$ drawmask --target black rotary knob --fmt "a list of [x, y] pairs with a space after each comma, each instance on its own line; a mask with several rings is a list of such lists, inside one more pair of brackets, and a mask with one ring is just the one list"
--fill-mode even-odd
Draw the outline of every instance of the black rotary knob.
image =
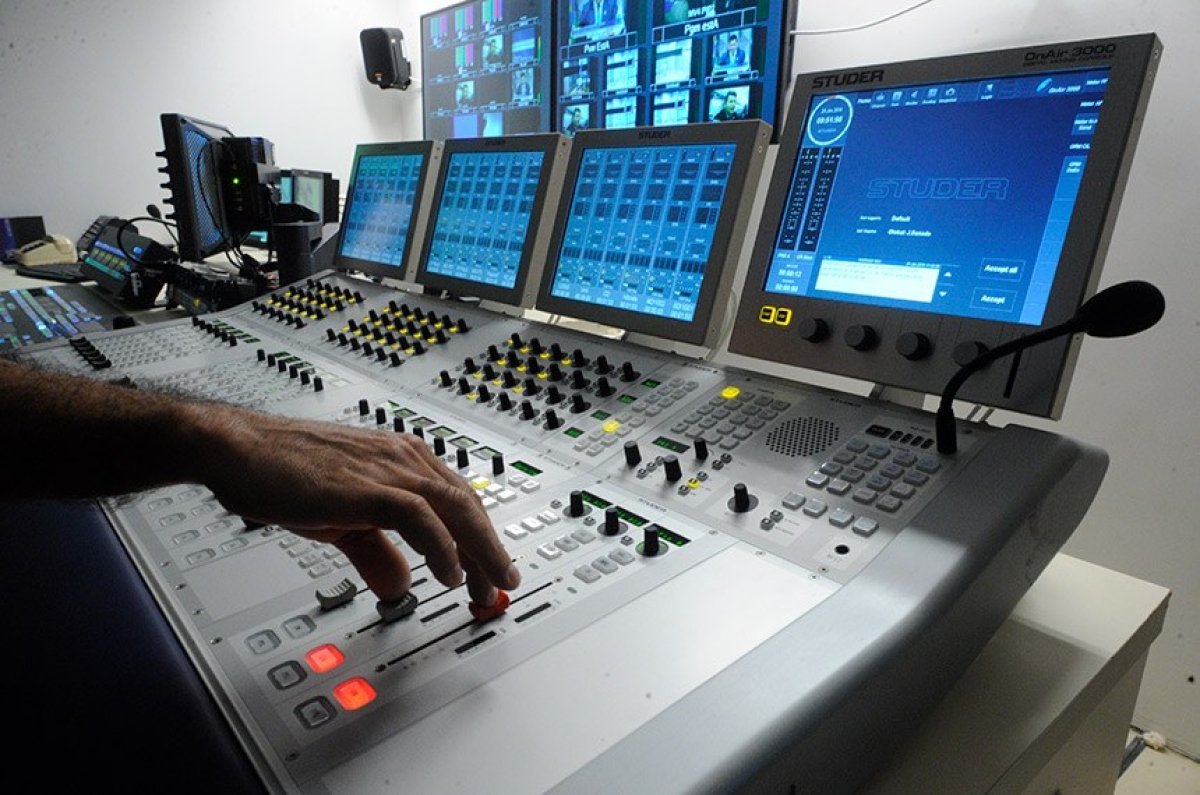
[[627, 441], [624, 446], [624, 453], [627, 466], [631, 468], [635, 467], [641, 462], [642, 458], [638, 444], [634, 441]]
[[811, 317], [802, 320], [798, 325], [798, 330], [799, 336], [803, 339], [813, 343], [818, 343], [827, 339], [830, 335], [830, 328], [828, 322], [821, 318]]
[[567, 514], [572, 517], [581, 517], [585, 512], [585, 506], [581, 490], [573, 490], [569, 496], [569, 501], [567, 510]]
[[932, 353], [932, 343], [929, 337], [922, 332], [902, 332], [896, 340], [896, 350], [904, 358], [911, 361], [918, 361], [926, 358]]
[[536, 411], [532, 403], [528, 400], [523, 400], [520, 405], [520, 415], [523, 420], [532, 420], [536, 415]]
[[644, 529], [643, 536], [643, 542], [640, 547], [641, 553], [647, 557], [653, 557], [657, 556], [663, 552], [661, 540], [658, 533], [658, 529], [657, 525], [651, 524]]
[[682, 468], [676, 455], [667, 455], [663, 460], [664, 475], [667, 481], [673, 483], [679, 481], [682, 477]]
[[605, 510], [604, 521], [600, 529], [602, 534], [606, 536], [614, 536], [620, 534], [622, 530], [618, 508], [611, 506]]
[[553, 430], [562, 426], [564, 422], [562, 418], [559, 417], [554, 409], [547, 409], [544, 414], [544, 427], [548, 430]]
[[952, 356], [954, 362], [961, 367], [965, 366], [988, 351], [988, 346], [984, 343], [980, 341], [965, 341], [956, 345], [953, 351]]
[[582, 394], [578, 393], [574, 393], [571, 397], [570, 402], [570, 412], [577, 414], [582, 413], [590, 408], [590, 404], [585, 400]]
[[850, 347], [861, 352], [869, 351], [877, 345], [879, 340], [878, 333], [872, 326], [864, 324], [856, 324], [847, 328], [844, 338], [845, 343]]
[[707, 441], [702, 438], [697, 438], [694, 442], [694, 450], [695, 458], [699, 461], [703, 461], [707, 459], [709, 453]]
[[751, 510], [756, 506], [758, 502], [757, 498], [750, 494], [744, 483], [738, 483], [734, 485], [733, 495], [727, 506], [735, 513], [745, 513]]
[[611, 384], [606, 377], [601, 376], [597, 381], [596, 390], [597, 397], [607, 397], [615, 393], [615, 389]]

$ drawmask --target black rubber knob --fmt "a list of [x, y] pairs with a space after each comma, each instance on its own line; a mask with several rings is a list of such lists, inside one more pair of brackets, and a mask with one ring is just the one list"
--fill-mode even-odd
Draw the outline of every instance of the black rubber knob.
[[621, 370], [620, 379], [625, 382], [630, 382], [635, 380], [641, 375], [634, 368], [633, 364], [627, 361], [622, 365]]
[[918, 361], [926, 358], [932, 353], [932, 342], [928, 336], [919, 332], [903, 332], [896, 340], [896, 350], [904, 358], [911, 361]]
[[848, 328], [844, 336], [844, 341], [849, 347], [862, 352], [870, 350], [876, 346], [879, 340], [878, 333], [872, 326], [864, 324], [855, 324]]
[[456, 452], [456, 464], [459, 469], [467, 469], [469, 466], [469, 454], [467, 450], [459, 447]]
[[624, 446], [624, 454], [627, 465], [631, 468], [636, 467], [642, 460], [642, 458], [638, 444], [634, 441], [627, 441]]
[[678, 459], [674, 454], [666, 456], [663, 460], [664, 475], [667, 481], [673, 483], [679, 481], [682, 477], [682, 469]]
[[498, 410], [509, 412], [513, 406], [512, 397], [506, 392], [501, 392], [497, 399], [497, 404]]
[[377, 425], [385, 425], [387, 422], [387, 410], [383, 407], [377, 407], [375, 411], [375, 417]]
[[443, 456], [446, 454], [446, 443], [444, 438], [440, 436], [435, 436], [433, 440], [433, 448], [436, 455]]
[[798, 325], [798, 330], [799, 336], [803, 339], [813, 343], [818, 343], [827, 339], [830, 335], [830, 327], [826, 320], [820, 318], [810, 317], [802, 320]]
[[523, 400], [520, 405], [520, 415], [523, 420], [532, 420], [536, 415], [536, 411], [532, 403], [527, 400]]
[[569, 496], [569, 502], [567, 510], [567, 514], [572, 517], [579, 517], [583, 515], [585, 511], [582, 492], [579, 490], [573, 490]]
[[505, 462], [503, 454], [497, 453], [492, 456], [492, 472], [494, 476], [498, 476], [504, 473], [505, 469]]
[[610, 506], [605, 511], [605, 516], [601, 531], [603, 535], [610, 536], [618, 535], [621, 531], [621, 526], [618, 508]]
[[477, 402], [484, 403], [488, 402], [491, 397], [490, 391], [485, 384], [480, 384], [476, 391]]
[[707, 459], [709, 453], [707, 441], [702, 438], [697, 438], [694, 442], [694, 450], [695, 458], [699, 461], [703, 461]]
[[553, 430], [562, 426], [564, 421], [559, 417], [554, 409], [547, 409], [544, 414], [544, 427], [548, 430]]
[[583, 394], [576, 393], [571, 396], [571, 401], [570, 412], [577, 414], [582, 413], [590, 408], [590, 404], [585, 401]]
[[359, 400], [358, 405], [359, 415], [365, 417], [371, 413], [371, 409], [370, 402], [364, 398]]
[[743, 483], [738, 483], [734, 485], [733, 498], [731, 506], [733, 511], [739, 513], [745, 513], [751, 509], [751, 497], [745, 484]]
[[596, 394], [600, 397], [607, 397], [615, 393], [615, 389], [611, 384], [606, 377], [600, 377], [597, 381], [597, 385]]
[[980, 341], [968, 341], [957, 344], [953, 350], [952, 357], [954, 362], [961, 367], [965, 366], [989, 350], [988, 346], [984, 343]]
[[661, 540], [658, 534], [658, 530], [657, 525], [651, 524], [644, 529], [643, 538], [643, 542], [640, 550], [645, 557], [654, 557], [662, 553], [662, 549]]

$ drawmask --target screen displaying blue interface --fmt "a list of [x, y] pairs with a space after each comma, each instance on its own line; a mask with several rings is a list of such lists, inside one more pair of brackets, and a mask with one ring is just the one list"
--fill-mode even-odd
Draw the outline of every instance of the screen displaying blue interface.
[[1107, 68], [916, 85], [813, 96], [808, 109], [798, 155], [764, 287], [765, 291], [1037, 326], [1042, 321], [1108, 83]]
[[422, 154], [407, 155], [365, 155], [359, 159], [351, 193], [347, 202], [348, 209], [339, 254], [345, 257], [402, 268], [405, 247], [418, 201], [418, 192], [424, 159]]
[[545, 155], [542, 151], [513, 151], [509, 152], [457, 152], [450, 155], [440, 196], [437, 200], [437, 215], [426, 265], [427, 272], [472, 282], [510, 288], [515, 286], [525, 246]]
[[735, 143], [613, 148], [592, 148], [582, 152], [550, 293], [554, 297], [682, 321], [693, 320], [736, 151]]

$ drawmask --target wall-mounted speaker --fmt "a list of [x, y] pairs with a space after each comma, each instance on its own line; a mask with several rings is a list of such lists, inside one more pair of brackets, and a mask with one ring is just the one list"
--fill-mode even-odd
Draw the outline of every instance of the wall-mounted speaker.
[[367, 80], [383, 89], [394, 88], [405, 90], [411, 85], [411, 66], [404, 52], [403, 34], [398, 28], [371, 28], [360, 31], [360, 40], [362, 48]]

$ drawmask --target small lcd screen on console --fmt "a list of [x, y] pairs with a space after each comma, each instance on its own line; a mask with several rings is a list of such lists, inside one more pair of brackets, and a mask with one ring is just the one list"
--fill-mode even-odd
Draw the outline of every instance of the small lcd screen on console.
[[1035, 325], [1042, 323], [1107, 87], [1109, 70], [1103, 68], [887, 87], [813, 97], [805, 115], [803, 137], [764, 289], [769, 293], [810, 296], [967, 317]]
[[422, 284], [520, 306], [546, 201], [548, 185], [556, 158], [563, 154], [568, 139], [558, 134], [509, 136], [501, 139], [455, 139], [445, 143], [433, 199], [433, 216], [415, 280]]
[[563, 213], [558, 222], [538, 304], [539, 308], [682, 341], [697, 341], [709, 323], [714, 295], [726, 264], [733, 216], [737, 213], [747, 175], [749, 154], [759, 133], [769, 134], [769, 128], [757, 122], [681, 126], [667, 130], [589, 131], [576, 137], [567, 178]]
[[431, 142], [383, 144], [364, 144], [357, 147], [350, 179], [337, 254], [337, 268], [358, 270], [371, 275], [402, 278], [413, 241], [413, 235], [432, 148]]

